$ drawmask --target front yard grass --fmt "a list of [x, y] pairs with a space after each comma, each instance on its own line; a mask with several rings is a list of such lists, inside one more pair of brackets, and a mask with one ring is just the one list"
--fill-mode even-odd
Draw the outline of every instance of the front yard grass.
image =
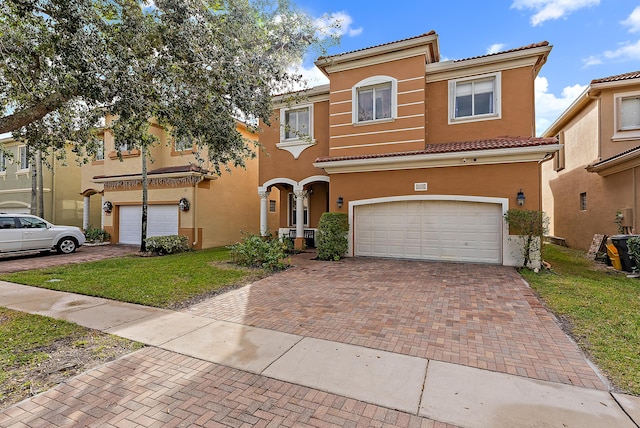
[[114, 336], [88, 329], [71, 323], [42, 316], [23, 313], [0, 307], [0, 383], [0, 410], [29, 396], [43, 391], [81, 372], [141, 348], [141, 344]]
[[574, 250], [546, 243], [543, 251], [544, 259], [551, 264], [552, 271], [538, 274], [525, 270], [521, 272], [523, 276], [549, 307], [569, 329], [571, 334], [579, 345], [608, 377], [618, 390], [640, 396], [640, 279], [627, 278], [625, 274], [609, 269], [586, 258], [584, 252]]
[[239, 268], [228, 263], [230, 251], [224, 247], [158, 257], [147, 257], [131, 256], [77, 264], [0, 275], [1, 280], [44, 288], [106, 298], [120, 301], [165, 308], [177, 308], [198, 297], [210, 295], [225, 287], [232, 286], [256, 279], [264, 274], [262, 270]]

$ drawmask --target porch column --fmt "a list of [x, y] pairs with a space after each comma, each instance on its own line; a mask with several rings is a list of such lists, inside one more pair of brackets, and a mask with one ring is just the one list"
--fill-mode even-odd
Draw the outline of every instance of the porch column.
[[302, 248], [304, 240], [304, 199], [308, 193], [302, 189], [294, 190], [294, 192], [296, 203], [296, 248]]
[[264, 190], [258, 190], [258, 194], [261, 200], [260, 203], [260, 232], [261, 236], [266, 236], [268, 228], [267, 216], [268, 204], [268, 197], [271, 192]]
[[89, 228], [90, 214], [90, 196], [84, 196], [83, 201], [83, 228], [85, 231]]
[[104, 230], [104, 218], [105, 214], [103, 209], [102, 208], [104, 205], [105, 200], [104, 193], [101, 196], [100, 212], [101, 214], [101, 224], [100, 228]]

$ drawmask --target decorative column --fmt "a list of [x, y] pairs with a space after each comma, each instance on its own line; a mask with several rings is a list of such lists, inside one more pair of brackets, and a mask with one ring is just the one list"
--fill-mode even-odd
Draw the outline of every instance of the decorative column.
[[90, 216], [90, 196], [84, 196], [83, 201], [83, 228], [85, 231], [89, 228]]
[[258, 190], [258, 194], [261, 200], [260, 203], [260, 232], [261, 236], [266, 236], [268, 228], [267, 216], [268, 204], [268, 197], [271, 192], [264, 190]]
[[296, 241], [295, 248], [302, 248], [304, 240], [304, 198], [306, 198], [307, 192], [301, 189], [294, 189], [294, 194], [296, 202]]

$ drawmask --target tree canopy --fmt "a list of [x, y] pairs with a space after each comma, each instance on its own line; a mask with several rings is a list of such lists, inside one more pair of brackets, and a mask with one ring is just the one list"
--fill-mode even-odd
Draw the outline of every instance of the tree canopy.
[[106, 114], [117, 118], [111, 127], [117, 139], [135, 146], [151, 144], [155, 141], [148, 131], [149, 120], [155, 120], [178, 139], [188, 138], [205, 150], [217, 171], [226, 164], [241, 165], [252, 149], [236, 130], [236, 117], [243, 116], [270, 121], [272, 93], [290, 91], [301, 82], [301, 76], [289, 72], [292, 63], [299, 61], [310, 46], [322, 46], [310, 17], [296, 11], [286, 0], [265, 1], [233, 0], [156, 0], [152, 4], [132, 0], [5, 0], [0, 6], [0, 133], [11, 132], [37, 150], [51, 151], [72, 144], [79, 157], [91, 156], [97, 148], [95, 128]]

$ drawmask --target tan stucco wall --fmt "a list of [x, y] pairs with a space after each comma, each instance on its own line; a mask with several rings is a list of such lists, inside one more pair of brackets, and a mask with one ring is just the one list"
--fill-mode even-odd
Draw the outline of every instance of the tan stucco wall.
[[535, 136], [534, 88], [533, 71], [530, 66], [501, 71], [501, 119], [476, 121], [452, 124], [448, 125], [448, 100], [449, 96], [448, 81], [440, 81], [427, 84], [427, 143], [434, 144], [447, 142], [468, 141], [499, 136]]
[[317, 168], [312, 165], [316, 158], [329, 156], [329, 130], [328, 126], [329, 108], [329, 101], [314, 103], [314, 135], [315, 145], [307, 148], [301, 153], [297, 159], [288, 151], [279, 148], [275, 145], [280, 142], [280, 109], [275, 109], [270, 126], [260, 123], [261, 131], [259, 135], [261, 146], [258, 150], [259, 162], [259, 181], [260, 185], [273, 178], [287, 178], [298, 181], [311, 176], [320, 175], [326, 175], [323, 169]]
[[616, 126], [614, 116], [615, 107], [614, 96], [617, 94], [624, 94], [628, 92], [636, 92], [640, 91], [640, 85], [629, 85], [616, 88], [609, 88], [602, 91], [600, 95], [601, 109], [601, 118], [602, 140], [601, 155], [602, 159], [606, 159], [618, 153], [637, 147], [640, 143], [640, 139], [636, 139], [627, 141], [613, 141], [611, 137], [615, 134]]
[[[375, 172], [367, 172], [347, 174], [334, 174], [331, 178], [330, 211], [348, 212], [348, 201], [382, 197], [410, 195], [461, 195], [509, 198], [509, 207], [517, 207], [516, 198], [518, 191], [522, 188], [526, 196], [526, 202], [524, 208], [532, 210], [540, 209], [540, 190], [538, 178], [538, 166], [536, 162], [495, 165], [474, 165], [454, 167]], [[414, 191], [414, 183], [428, 182], [428, 192]], [[343, 208], [339, 210], [333, 202], [340, 196], [344, 198]]]

